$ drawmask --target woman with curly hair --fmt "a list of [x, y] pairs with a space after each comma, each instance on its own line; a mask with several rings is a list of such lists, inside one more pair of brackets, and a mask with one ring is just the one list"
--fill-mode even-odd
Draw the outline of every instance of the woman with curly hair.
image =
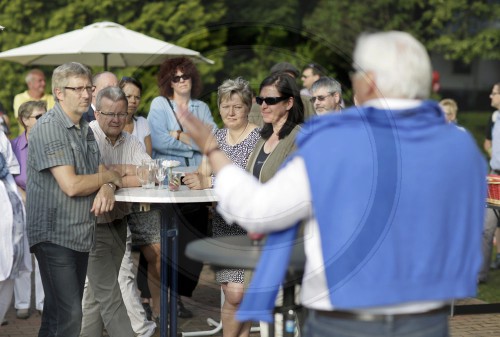
[[161, 95], [153, 99], [148, 116], [148, 121], [150, 125], [153, 150], [153, 157], [180, 161], [182, 166], [199, 166], [202, 156], [198, 147], [191, 140], [189, 134], [190, 130], [184, 128], [181, 121], [177, 118], [177, 112], [182, 109], [187, 109], [205, 123], [217, 128], [207, 104], [197, 99], [201, 92], [201, 81], [199, 73], [191, 60], [185, 57], [168, 59], [161, 64], [158, 76], [158, 84]]
[[[217, 128], [207, 104], [197, 99], [201, 92], [201, 81], [199, 73], [191, 60], [185, 57], [167, 59], [162, 63], [157, 77], [160, 95], [152, 100], [147, 120], [150, 126], [154, 159], [178, 160], [182, 166], [196, 167], [201, 163], [202, 155], [198, 147], [191, 139], [190, 134], [191, 130], [184, 127], [181, 120], [177, 117], [177, 113], [186, 109], [205, 123]], [[177, 266], [173, 266], [178, 270], [178, 316], [182, 318], [188, 318], [192, 316], [192, 312], [185, 308], [181, 300], [181, 296], [191, 297], [193, 292], [196, 287], [203, 264], [186, 257], [184, 253], [186, 247], [189, 242], [206, 236], [208, 229], [208, 209], [204, 204], [196, 203], [179, 205], [179, 221], [178, 244], [179, 258]], [[154, 315], [158, 309], [155, 305], [152, 310]]]

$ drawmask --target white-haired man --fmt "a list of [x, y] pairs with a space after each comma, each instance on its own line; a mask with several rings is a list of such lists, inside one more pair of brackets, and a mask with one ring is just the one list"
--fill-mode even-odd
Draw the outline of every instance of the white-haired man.
[[[279, 244], [265, 251], [237, 315], [238, 320], [271, 320], [271, 304], [284, 275], [292, 244], [281, 244], [295, 238], [299, 222], [305, 223], [304, 235], [306, 262], [302, 284], [301, 303], [310, 310], [304, 330], [304, 336], [386, 336], [389, 330], [392, 336], [448, 336], [448, 326], [446, 304], [454, 298], [474, 296], [476, 289], [477, 275], [481, 262], [480, 240], [484, 215], [485, 180], [486, 168], [484, 160], [473, 139], [467, 132], [447, 123], [437, 103], [426, 100], [430, 92], [432, 68], [424, 46], [407, 33], [393, 31], [363, 35], [358, 39], [354, 53], [353, 86], [359, 105], [340, 114], [329, 114], [307, 122], [297, 140], [298, 151], [273, 178], [264, 184], [233, 166], [217, 147], [210, 131], [185, 110], [180, 112], [184, 124], [191, 130], [198, 129], [191, 135], [209, 159], [212, 168], [217, 174], [215, 189], [219, 199], [218, 210], [229, 223], [236, 222], [250, 232], [270, 233], [267, 243], [274, 242]], [[460, 153], [449, 151], [451, 147], [460, 149]]]
[[30, 101], [34, 101], [43, 100], [47, 102], [47, 109], [50, 110], [55, 104], [54, 97], [50, 94], [45, 93], [46, 84], [45, 75], [40, 69], [32, 69], [26, 74], [25, 81], [28, 89], [25, 91], [16, 95], [14, 98], [13, 104], [14, 114], [17, 119], [18, 115], [18, 110], [21, 104]]

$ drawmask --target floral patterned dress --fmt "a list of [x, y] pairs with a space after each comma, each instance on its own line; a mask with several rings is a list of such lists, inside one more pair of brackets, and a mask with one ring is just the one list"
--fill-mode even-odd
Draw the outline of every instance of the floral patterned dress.
[[[242, 168], [245, 169], [247, 161], [257, 142], [260, 138], [260, 128], [256, 128], [251, 131], [247, 137], [236, 145], [229, 145], [227, 141], [228, 129], [220, 129], [215, 132], [215, 136], [217, 140], [219, 147], [233, 163]], [[213, 219], [213, 237], [229, 236], [246, 235], [246, 231], [236, 224], [227, 224], [224, 220], [218, 213], [215, 213]], [[216, 273], [216, 281], [220, 283], [228, 283], [226, 282], [240, 283], [244, 283], [244, 269], [218, 269]]]

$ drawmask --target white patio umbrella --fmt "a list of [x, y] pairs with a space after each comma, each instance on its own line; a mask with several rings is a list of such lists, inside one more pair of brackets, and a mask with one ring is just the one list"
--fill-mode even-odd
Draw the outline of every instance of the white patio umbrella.
[[199, 52], [156, 39], [128, 29], [121, 25], [111, 22], [98, 22], [77, 30], [65, 33], [27, 45], [5, 51], [0, 53], [0, 60], [6, 60], [28, 65], [59, 65], [69, 61], [79, 62], [91, 66], [102, 66], [106, 69], [111, 67], [147, 66], [160, 64], [167, 57], [187, 56], [195, 60], [213, 64], [213, 61], [202, 56]]

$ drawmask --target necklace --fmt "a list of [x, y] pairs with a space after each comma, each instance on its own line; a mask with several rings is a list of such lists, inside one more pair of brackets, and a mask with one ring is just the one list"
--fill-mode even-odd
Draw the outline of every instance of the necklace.
[[228, 131], [227, 129], [228, 139], [232, 144], [229, 145], [237, 145], [239, 142], [241, 138], [245, 132], [249, 124], [249, 121], [247, 121], [247, 123], [245, 127], [235, 142], [233, 142], [233, 138], [230, 133], [228, 128]]

